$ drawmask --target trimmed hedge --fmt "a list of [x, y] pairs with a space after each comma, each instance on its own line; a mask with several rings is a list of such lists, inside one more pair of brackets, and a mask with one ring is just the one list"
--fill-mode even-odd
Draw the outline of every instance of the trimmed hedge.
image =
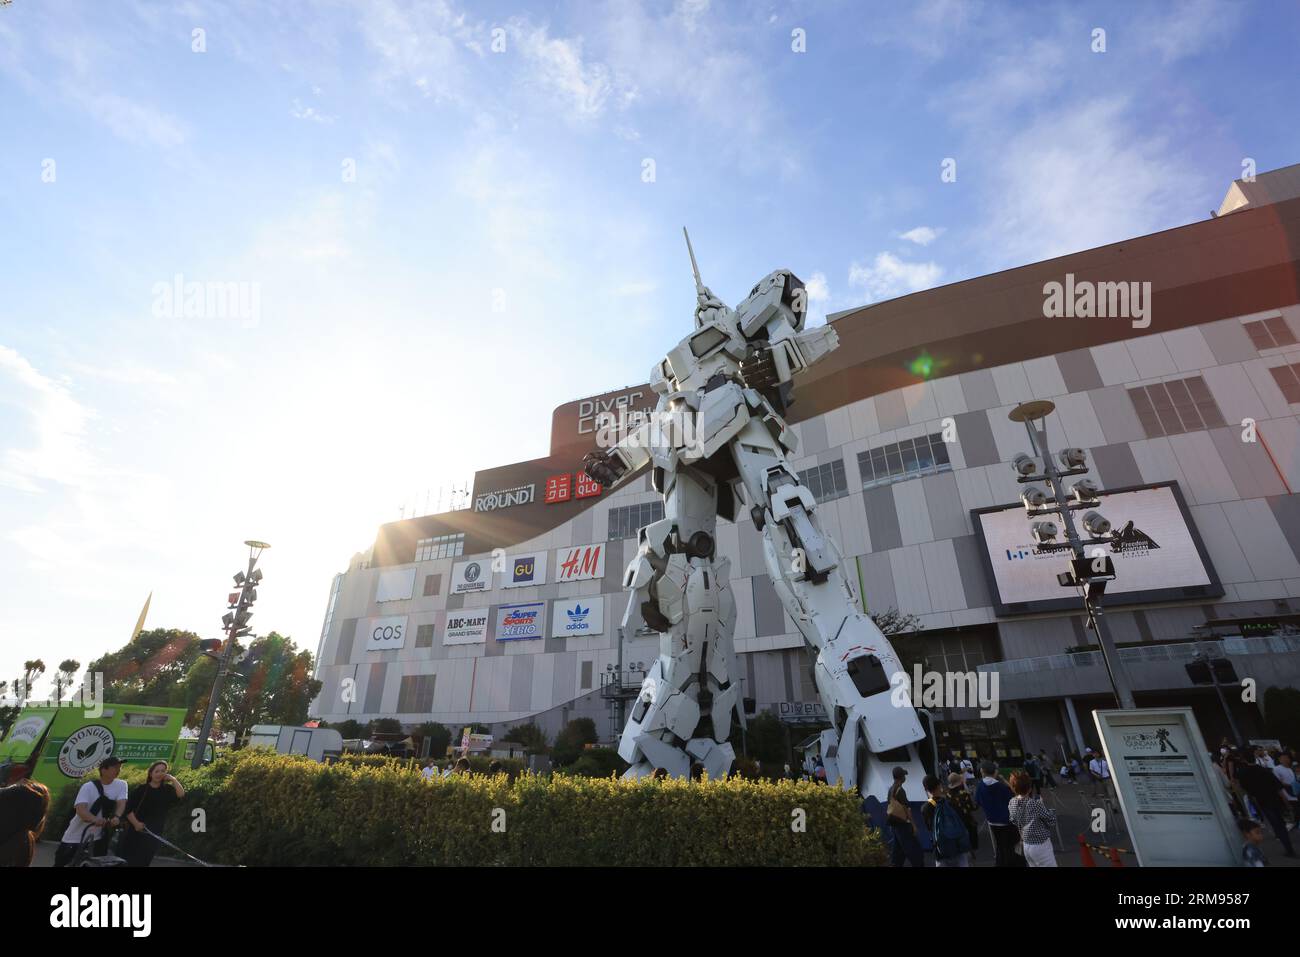
[[[886, 862], [879, 840], [867, 833], [856, 797], [838, 789], [803, 782], [640, 780], [552, 775], [461, 775], [424, 781], [417, 764], [338, 762], [327, 766], [304, 758], [247, 750], [227, 754], [205, 769], [176, 771], [188, 794], [169, 818], [164, 837], [213, 863], [255, 865], [471, 865], [876, 866]], [[193, 810], [201, 808], [206, 827], [197, 833], [191, 827]], [[804, 830], [795, 831], [796, 811], [801, 812]]]

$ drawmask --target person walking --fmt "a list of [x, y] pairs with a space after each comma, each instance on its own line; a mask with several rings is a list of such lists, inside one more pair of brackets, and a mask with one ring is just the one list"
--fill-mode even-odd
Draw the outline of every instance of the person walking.
[[13, 785], [0, 788], [0, 867], [29, 867], [34, 857], [37, 842], [44, 829], [50, 804], [50, 793], [44, 784], [27, 779]]
[[961, 815], [969, 833], [971, 857], [973, 863], [978, 848], [978, 826], [975, 819], [975, 804], [971, 793], [960, 773], [948, 775], [948, 798]]
[[1031, 867], [1056, 867], [1057, 863], [1051, 840], [1051, 829], [1056, 823], [1056, 814], [1046, 807], [1040, 798], [1032, 796], [1033, 783], [1024, 771], [1018, 771], [1012, 774], [1010, 785], [1015, 795], [1011, 800], [1008, 807], [1009, 817], [1019, 830], [1021, 843], [1027, 865]]
[[1009, 803], [1014, 795], [1007, 783], [997, 773], [996, 764], [989, 759], [981, 763], [982, 778], [975, 788], [974, 800], [981, 810], [989, 826], [993, 842], [995, 867], [1025, 867], [1024, 858], [1015, 851], [1019, 838], [1018, 828], [1009, 820]]
[[1282, 786], [1271, 770], [1256, 763], [1245, 752], [1234, 752], [1235, 762], [1235, 779], [1273, 830], [1283, 847], [1285, 856], [1292, 858], [1296, 857], [1290, 838], [1285, 818], [1286, 803]]
[[1292, 756], [1287, 752], [1281, 752], [1277, 758], [1272, 772], [1282, 786], [1287, 808], [1290, 812], [1293, 826], [1300, 825], [1300, 814], [1297, 810], [1297, 779], [1292, 766]]
[[1043, 776], [1043, 783], [1055, 792], [1057, 785], [1051, 771], [1051, 764], [1045, 751], [1040, 750], [1038, 756], [1038, 760]]
[[1033, 752], [1028, 752], [1025, 757], [1023, 763], [1024, 769], [1030, 779], [1034, 797], [1041, 797], [1042, 773], [1042, 768]]
[[1089, 763], [1089, 770], [1095, 781], [1099, 782], [1101, 789], [1107, 797], [1115, 797], [1111, 785], [1111, 777], [1108, 763], [1103, 754], [1095, 753]]
[[971, 851], [969, 833], [960, 813], [946, 795], [944, 785], [937, 776], [927, 775], [922, 781], [929, 798], [923, 808], [923, 815], [926, 827], [931, 836], [935, 855], [936, 867], [970, 867]]
[[904, 789], [907, 773], [903, 767], [895, 767], [892, 772], [894, 782], [887, 794], [886, 822], [891, 838], [891, 866], [900, 867], [906, 863], [914, 867], [924, 867], [923, 851], [916, 837], [913, 814]]
[[129, 797], [125, 809], [126, 821], [130, 826], [123, 835], [119, 848], [120, 854], [131, 867], [149, 867], [160, 843], [153, 835], [161, 834], [169, 811], [185, 796], [185, 790], [178, 780], [170, 774], [167, 762], [160, 760], [149, 765], [145, 779]]
[[128, 795], [127, 784], [119, 778], [121, 759], [111, 755], [101, 762], [98, 769], [98, 778], [82, 785], [75, 798], [74, 813], [70, 819], [55, 855], [54, 867], [68, 866], [73, 860], [88, 831], [95, 842], [94, 854], [101, 856], [107, 852], [108, 830], [120, 823]]

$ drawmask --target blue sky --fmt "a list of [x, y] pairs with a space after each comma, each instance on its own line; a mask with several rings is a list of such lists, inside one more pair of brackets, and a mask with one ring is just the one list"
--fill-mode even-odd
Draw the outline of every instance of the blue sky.
[[[271, 542], [254, 630], [280, 630], [314, 651], [332, 574], [372, 541], [377, 525], [476, 470], [545, 454], [552, 407], [576, 397], [640, 381], [689, 325], [694, 296], [679, 227], [689, 225], [706, 281], [731, 303], [772, 268], [789, 267], [809, 282], [815, 316], [1205, 218], [1250, 157], [1261, 172], [1300, 161], [1297, 6], [1272, 2], [962, 3], [487, 2], [85, 3], [17, 1], [0, 8], [0, 674], [9, 679], [27, 657], [89, 659], [125, 641], [146, 594], [155, 593], [149, 623], [217, 635], [228, 582], [250, 536]], [[182, 281], [239, 285], [258, 294], [256, 314], [199, 317], [159, 304], [159, 287]], [[940, 179], [944, 159], [956, 160], [956, 182]], [[1095, 28], [1105, 29], [1105, 52], [1093, 52]]]

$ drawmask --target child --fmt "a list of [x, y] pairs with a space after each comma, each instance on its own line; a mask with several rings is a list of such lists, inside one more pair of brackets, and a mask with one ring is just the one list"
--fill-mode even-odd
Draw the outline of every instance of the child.
[[1265, 867], [1267, 862], [1261, 849], [1264, 838], [1264, 834], [1262, 826], [1259, 822], [1248, 818], [1241, 818], [1237, 822], [1244, 839], [1242, 851], [1243, 866], [1250, 867]]

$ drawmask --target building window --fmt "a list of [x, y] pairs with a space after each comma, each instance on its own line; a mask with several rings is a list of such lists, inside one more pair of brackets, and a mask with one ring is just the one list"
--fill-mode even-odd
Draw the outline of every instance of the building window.
[[420, 562], [442, 558], [462, 556], [464, 549], [464, 533], [456, 533], [417, 540], [416, 544], [415, 561]]
[[1129, 388], [1129, 393], [1140, 421], [1149, 438], [1153, 438], [1224, 426], [1226, 422], [1200, 375], [1176, 380]]
[[869, 488], [925, 475], [947, 472], [952, 469], [947, 447], [939, 432], [857, 453], [863, 488]]
[[430, 574], [425, 577], [423, 593], [424, 597], [438, 595], [440, 591], [441, 581], [441, 573], [437, 574]]
[[579, 690], [585, 691], [591, 689], [593, 678], [593, 661], [583, 661], [581, 664], [581, 677]]
[[1274, 367], [1270, 371], [1288, 403], [1300, 403], [1300, 364], [1291, 364]]
[[1281, 315], [1267, 319], [1249, 322], [1242, 324], [1257, 350], [1262, 350], [1297, 344], [1297, 338]]
[[433, 643], [434, 631], [434, 625], [430, 623], [417, 626], [415, 648], [431, 648]]
[[401, 678], [397, 709], [397, 713], [430, 713], [432, 709], [436, 679], [436, 675], [408, 675]]
[[608, 540], [614, 540], [632, 537], [636, 535], [641, 527], [663, 519], [664, 513], [662, 501], [654, 501], [641, 504], [609, 509]]
[[847, 483], [842, 458], [833, 462], [811, 468], [798, 473], [799, 481], [808, 488], [818, 502], [832, 500], [847, 495]]

